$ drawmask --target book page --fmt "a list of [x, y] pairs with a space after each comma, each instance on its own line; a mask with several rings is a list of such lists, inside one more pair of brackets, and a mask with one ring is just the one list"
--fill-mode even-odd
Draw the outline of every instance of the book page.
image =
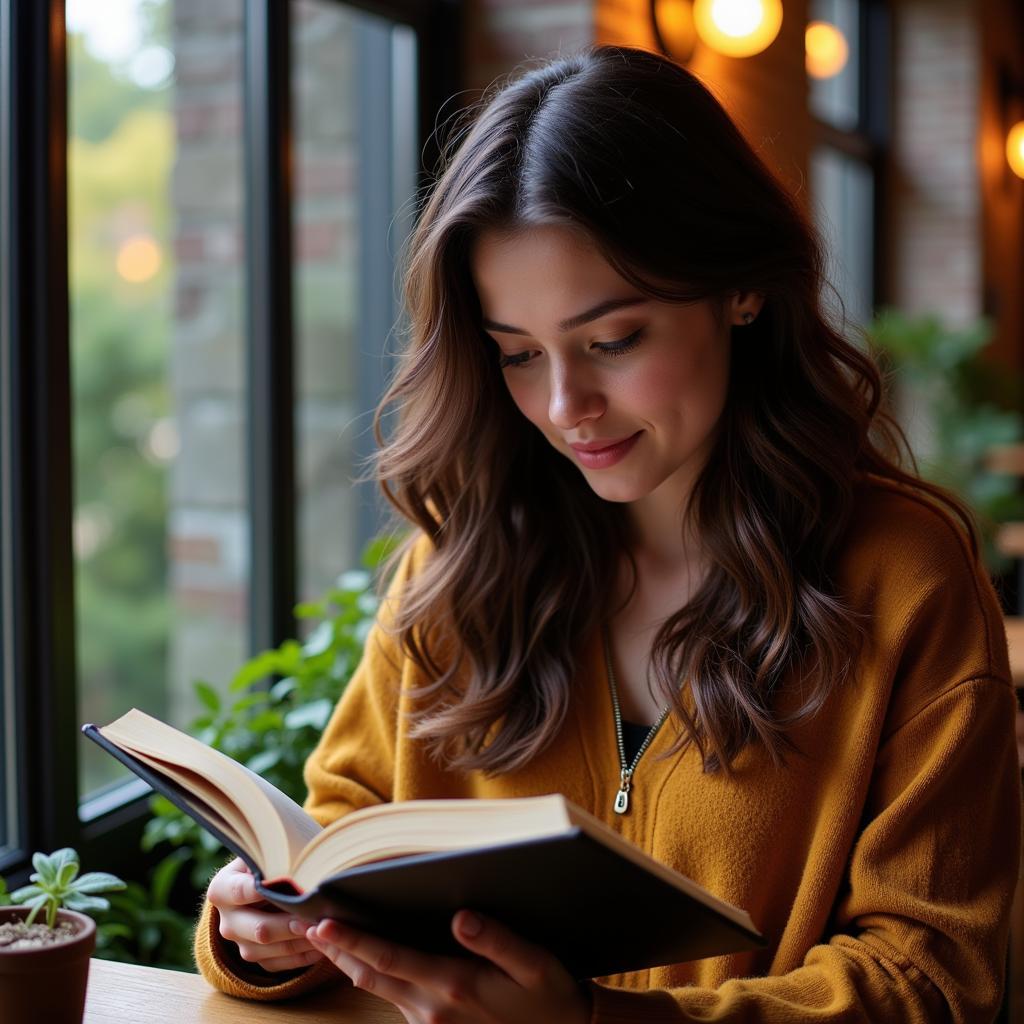
[[306, 849], [295, 867], [293, 880], [304, 891], [315, 887], [325, 878], [348, 868], [376, 861], [414, 854], [455, 850], [477, 846], [498, 845], [519, 840], [559, 834], [571, 826], [565, 799], [560, 794], [512, 799], [455, 799], [419, 800], [377, 805], [356, 811], [328, 825]]
[[137, 709], [132, 709], [114, 722], [99, 729], [103, 736], [188, 789], [196, 789], [196, 780], [172, 771], [181, 766], [201, 777], [205, 783], [199, 796], [232, 824], [235, 834], [254, 838], [253, 855], [268, 876], [290, 875], [292, 864], [306, 844], [321, 831], [320, 825], [288, 796], [243, 765], [195, 738]]

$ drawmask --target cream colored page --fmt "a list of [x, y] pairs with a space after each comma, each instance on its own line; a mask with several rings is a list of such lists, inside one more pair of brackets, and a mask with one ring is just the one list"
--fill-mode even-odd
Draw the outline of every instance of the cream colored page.
[[223, 792], [228, 801], [236, 806], [252, 831], [259, 834], [254, 851], [259, 850], [259, 862], [268, 876], [287, 875], [303, 847], [321, 831], [319, 824], [292, 800], [242, 764], [183, 732], [137, 709], [132, 709], [113, 723], [100, 729], [101, 733], [136, 756], [146, 754], [165, 763], [157, 766], [162, 770], [185, 761], [187, 766], [206, 778]]
[[438, 852], [494, 845], [563, 832], [571, 825], [563, 796], [554, 795], [512, 800], [424, 800], [378, 805], [355, 812], [328, 826], [304, 853], [295, 870], [294, 879], [303, 891], [313, 888], [321, 881], [347, 868], [373, 861], [420, 853]]
[[288, 847], [288, 860], [289, 869], [286, 873], [290, 873], [291, 866], [297, 862], [308, 843], [323, 831], [321, 825], [285, 794], [245, 766], [237, 764], [261, 789], [274, 806], [284, 826]]
[[133, 756], [176, 783], [184, 790], [182, 796], [214, 825], [222, 830], [253, 858], [256, 863], [262, 865], [263, 857], [259, 839], [231, 801], [226, 799], [214, 783], [201, 774], [167, 761], [133, 749]]

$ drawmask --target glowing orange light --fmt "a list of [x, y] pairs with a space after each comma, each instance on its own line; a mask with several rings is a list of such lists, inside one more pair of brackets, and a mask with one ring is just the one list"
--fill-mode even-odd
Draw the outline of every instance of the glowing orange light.
[[810, 76], [819, 79], [826, 79], [834, 76], [840, 72], [846, 64], [849, 56], [849, 49], [845, 36], [835, 25], [821, 21], [813, 21], [808, 24], [805, 34], [806, 70]]
[[693, 15], [697, 31], [704, 43], [723, 55], [738, 57], [750, 56], [765, 50], [777, 37], [782, 21], [782, 0], [694, 0]]
[[1006, 155], [1011, 168], [1019, 177], [1024, 178], [1024, 120], [1015, 124], [1008, 133], [1006, 145]]
[[670, 53], [678, 60], [690, 59], [695, 43], [695, 30], [691, 5], [677, 0], [655, 0], [655, 14], [660, 34]]
[[153, 239], [145, 234], [126, 239], [119, 248], [116, 259], [116, 268], [119, 275], [125, 280], [132, 283], [142, 283], [152, 278], [159, 271], [162, 261], [161, 250]]

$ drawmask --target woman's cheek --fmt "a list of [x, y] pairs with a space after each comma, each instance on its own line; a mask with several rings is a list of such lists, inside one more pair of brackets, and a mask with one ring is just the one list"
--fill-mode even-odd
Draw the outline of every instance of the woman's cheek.
[[539, 389], [523, 379], [509, 379], [516, 370], [507, 371], [506, 380], [510, 396], [521, 414], [528, 420], [545, 432], [550, 426], [547, 421], [547, 402], [545, 396], [539, 393]]

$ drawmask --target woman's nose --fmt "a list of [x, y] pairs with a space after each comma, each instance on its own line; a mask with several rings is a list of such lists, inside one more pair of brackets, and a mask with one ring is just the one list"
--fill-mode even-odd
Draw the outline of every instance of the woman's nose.
[[582, 420], [600, 415], [604, 410], [604, 400], [600, 391], [585, 373], [574, 373], [561, 369], [553, 372], [550, 384], [549, 407], [549, 420], [553, 425], [562, 429], [572, 429]]

